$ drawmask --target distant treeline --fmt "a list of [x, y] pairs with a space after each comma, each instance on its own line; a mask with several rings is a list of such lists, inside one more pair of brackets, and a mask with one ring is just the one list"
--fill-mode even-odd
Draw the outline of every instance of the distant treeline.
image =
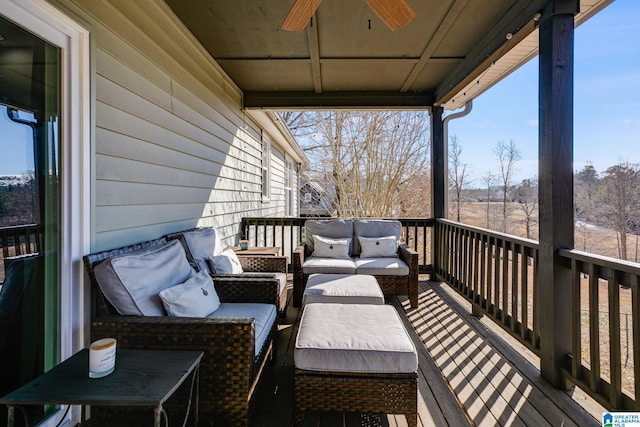
[[32, 175], [23, 175], [19, 176], [0, 176], [0, 227], [14, 226], [37, 223], [36, 182]]

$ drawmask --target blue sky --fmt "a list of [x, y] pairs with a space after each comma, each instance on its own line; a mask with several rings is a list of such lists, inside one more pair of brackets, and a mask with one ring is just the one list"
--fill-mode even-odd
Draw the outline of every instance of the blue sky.
[[[615, 0], [612, 4], [575, 30], [574, 122], [574, 169], [579, 170], [590, 161], [599, 173], [622, 160], [640, 164], [640, 0]], [[500, 140], [514, 142], [523, 156], [517, 164], [514, 183], [537, 175], [538, 139], [538, 59], [534, 58], [474, 101], [473, 109], [468, 116], [449, 122], [449, 137], [456, 135], [462, 148], [462, 161], [469, 164], [474, 186], [481, 186], [481, 178], [488, 170], [497, 171], [497, 161], [492, 150]], [[18, 174], [32, 168], [31, 152], [21, 144], [9, 151], [0, 141], [0, 174]], [[4, 141], [24, 140], [25, 127], [13, 124], [3, 115], [0, 119]], [[11, 131], [19, 133], [10, 136]]]
[[[640, 0], [615, 0], [613, 3], [576, 29], [575, 39], [574, 114], [574, 170], [580, 170], [590, 161], [599, 173], [622, 160], [640, 164]], [[482, 186], [481, 177], [491, 170], [495, 173], [498, 163], [492, 150], [501, 139], [506, 142], [513, 140], [522, 156], [516, 167], [514, 183], [537, 175], [538, 139], [538, 59], [534, 58], [474, 101], [472, 111], [467, 117], [449, 121], [449, 137], [456, 135], [462, 148], [462, 159], [471, 169], [472, 186]]]
[[0, 175], [18, 175], [23, 174], [34, 169], [34, 163], [32, 143], [32, 131], [30, 127], [25, 125], [13, 122], [7, 116], [6, 107], [0, 105]]

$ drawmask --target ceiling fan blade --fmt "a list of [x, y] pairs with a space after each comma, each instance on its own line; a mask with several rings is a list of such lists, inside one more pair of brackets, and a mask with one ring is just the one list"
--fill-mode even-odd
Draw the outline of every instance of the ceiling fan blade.
[[368, 5], [389, 28], [394, 31], [402, 27], [411, 21], [416, 15], [412, 8], [407, 4], [405, 0], [365, 0]]
[[315, 12], [320, 4], [321, 0], [296, 0], [282, 24], [281, 28], [290, 31], [299, 31], [304, 29], [312, 16]]

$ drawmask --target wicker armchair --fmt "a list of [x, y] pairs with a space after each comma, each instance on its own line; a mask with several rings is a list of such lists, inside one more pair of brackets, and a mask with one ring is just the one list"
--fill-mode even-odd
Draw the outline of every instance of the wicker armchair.
[[[252, 289], [260, 293], [270, 293], [270, 297], [275, 301], [278, 308], [279, 313], [282, 317], [286, 314], [287, 302], [287, 291], [286, 286], [280, 286], [279, 278], [274, 273], [283, 273], [286, 281], [287, 267], [287, 256], [253, 255], [244, 255], [238, 258], [242, 266], [244, 273], [238, 274], [222, 274], [210, 273], [216, 285], [216, 289], [220, 286], [231, 286], [235, 289], [240, 282], [244, 286], [250, 288], [243, 291], [250, 292]], [[196, 228], [176, 233], [172, 233], [165, 236], [167, 240], [177, 239], [183, 244], [189, 262], [196, 270], [200, 269], [184, 237], [184, 233], [201, 230]], [[227, 302], [235, 302], [230, 300]]]
[[[97, 264], [108, 258], [166, 242], [165, 237], [125, 247], [84, 256], [83, 260], [91, 282], [91, 341], [106, 337], [117, 338], [119, 347], [133, 349], [196, 350], [205, 352], [200, 367], [200, 419], [202, 425], [247, 426], [252, 395], [266, 362], [274, 357], [277, 322], [273, 324], [270, 335], [256, 357], [255, 352], [255, 320], [250, 318], [236, 319], [185, 318], [173, 317], [132, 316], [120, 315], [106, 299], [97, 284], [94, 269]], [[248, 284], [237, 280], [216, 280], [216, 290], [222, 302], [235, 302], [274, 303], [273, 289], [266, 286]], [[177, 391], [174, 411], [169, 405], [168, 412], [184, 416], [184, 400], [188, 398], [189, 390], [183, 386], [184, 390]]]

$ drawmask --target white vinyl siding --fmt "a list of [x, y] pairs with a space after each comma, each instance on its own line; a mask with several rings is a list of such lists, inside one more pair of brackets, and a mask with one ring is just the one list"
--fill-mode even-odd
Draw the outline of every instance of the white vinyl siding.
[[278, 200], [282, 192], [282, 179], [275, 170], [279, 163], [271, 158], [278, 152], [273, 138], [270, 160], [273, 169], [268, 182], [275, 203], [263, 204], [262, 151], [262, 129], [241, 110], [241, 93], [202, 49], [164, 3], [148, 2], [141, 4], [93, 0], [89, 2], [58, 0], [52, 2], [87, 23], [95, 41], [94, 57], [95, 69], [95, 143], [92, 212], [92, 251], [117, 247], [160, 236], [167, 233], [198, 226], [216, 226], [227, 245], [235, 244], [239, 234], [241, 218], [245, 216], [285, 215], [284, 206]]

